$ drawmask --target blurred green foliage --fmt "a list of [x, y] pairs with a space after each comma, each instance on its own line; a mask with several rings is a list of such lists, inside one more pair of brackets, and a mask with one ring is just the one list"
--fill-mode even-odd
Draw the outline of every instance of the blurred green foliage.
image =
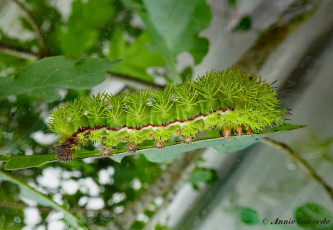
[[199, 183], [213, 183], [217, 178], [216, 170], [208, 168], [196, 167], [193, 171], [188, 181], [190, 182], [195, 190], [198, 190], [199, 188]]
[[[95, 1], [72, 0], [69, 5], [58, 5], [57, 1], [39, 0], [25, 0], [19, 5], [16, 1], [6, 0], [1, 6], [5, 8], [12, 7], [17, 8], [18, 14], [7, 20], [21, 28], [16, 35], [0, 27], [0, 158], [5, 160], [9, 156], [39, 155], [48, 157], [50, 143], [42, 143], [34, 138], [37, 132], [48, 136], [46, 120], [51, 110], [63, 102], [72, 100], [78, 96], [88, 94], [91, 88], [105, 80], [107, 72], [129, 79], [138, 79], [143, 83], [154, 84], [156, 74], [168, 81], [181, 81], [180, 73], [175, 70], [176, 58], [179, 53], [186, 51], [192, 55], [196, 66], [208, 52], [208, 40], [197, 35], [208, 26], [211, 18], [209, 6], [204, 0], [164, 1], [159, 4], [155, 1], [105, 0]], [[124, 158], [120, 164], [108, 159], [97, 159], [92, 163], [77, 161], [67, 164], [55, 163], [34, 168], [3, 173], [0, 182], [0, 229], [21, 229], [27, 224], [25, 210], [29, 207], [37, 207], [40, 217], [37, 222], [29, 226], [34, 229], [40, 226], [48, 227], [48, 219], [54, 213], [53, 209], [63, 210], [63, 219], [68, 227], [76, 229], [76, 225], [90, 229], [94, 226], [107, 226], [121, 210], [134, 200], [152, 183], [157, 179], [162, 172], [163, 164], [150, 162], [142, 155]], [[100, 198], [103, 204], [101, 208], [91, 210], [89, 199]], [[42, 183], [43, 179], [48, 172], [53, 175], [53, 186]], [[99, 189], [93, 193], [85, 185], [87, 180]], [[146, 223], [135, 222], [134, 229], [142, 229]], [[193, 66], [186, 66], [184, 73], [192, 73]], [[68, 194], [68, 188], [76, 185], [80, 187]], [[164, 225], [157, 225], [155, 229], [166, 229]], [[122, 200], [114, 200], [117, 194], [122, 196]], [[65, 90], [61, 97], [58, 88]], [[28, 39], [24, 34], [33, 34]], [[44, 199], [43, 207], [38, 202]], [[168, 17], [172, 11], [174, 17]], [[0, 168], [5, 165], [0, 162]]]
[[244, 18], [243, 16], [237, 25], [234, 29], [234, 31], [246, 31], [251, 29], [252, 21], [251, 17], [249, 16], [244, 16]]
[[328, 230], [332, 230], [333, 228], [333, 216], [331, 212], [324, 207], [318, 204], [314, 203], [306, 203], [299, 207], [295, 210], [294, 215], [295, 219], [298, 220], [298, 225], [304, 229], [309, 229]]

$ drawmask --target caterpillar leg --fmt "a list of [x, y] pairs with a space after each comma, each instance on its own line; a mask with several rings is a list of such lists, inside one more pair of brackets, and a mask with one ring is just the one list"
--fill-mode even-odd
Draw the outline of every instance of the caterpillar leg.
[[103, 157], [107, 157], [111, 155], [111, 148], [103, 148], [101, 152], [101, 156]]
[[180, 141], [182, 144], [186, 144], [187, 145], [191, 144], [193, 140], [192, 136], [185, 136], [187, 137], [183, 137]]
[[137, 150], [137, 144], [133, 142], [130, 143], [129, 142], [126, 148], [126, 151], [129, 153], [135, 153]]
[[253, 133], [250, 127], [249, 126], [246, 130], [247, 134], [251, 136], [253, 136]]
[[223, 135], [224, 139], [228, 139], [231, 133], [231, 128], [229, 126], [225, 126], [224, 128]]
[[243, 129], [241, 125], [237, 125], [236, 127], [237, 137], [240, 138], [241, 138], [241, 137], [243, 134], [242, 128]]
[[158, 140], [156, 140], [153, 146], [154, 148], [160, 150], [165, 148], [165, 145], [164, 141]]

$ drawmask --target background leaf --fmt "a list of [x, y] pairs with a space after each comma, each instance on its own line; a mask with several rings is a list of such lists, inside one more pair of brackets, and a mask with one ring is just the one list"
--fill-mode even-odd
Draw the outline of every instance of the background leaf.
[[217, 178], [216, 170], [208, 168], [196, 167], [192, 172], [190, 177], [188, 180], [188, 182], [192, 183], [193, 188], [196, 190], [200, 189], [199, 188], [198, 183], [213, 183]]
[[[294, 215], [295, 215], [295, 219], [298, 220], [298, 224], [300, 226], [305, 229], [309, 229], [328, 230], [332, 230], [333, 228], [333, 216], [331, 212], [322, 206], [314, 203], [306, 203], [296, 209]], [[324, 220], [324, 219], [328, 221], [328, 224], [312, 223], [305, 223], [307, 221], [319, 221]], [[301, 220], [305, 222], [303, 223], [299, 222]]]
[[242, 31], [246, 31], [251, 29], [252, 20], [250, 16], [246, 16], [242, 17], [238, 24], [234, 29], [234, 31], [238, 31], [236, 30]]
[[130, 44], [127, 44], [124, 39], [123, 31], [119, 30], [114, 33], [110, 42], [109, 53], [108, 57], [112, 60], [122, 60], [111, 67], [110, 70], [112, 73], [116, 73], [120, 74], [127, 75], [150, 82], [153, 82], [153, 78], [147, 74], [146, 70], [148, 67], [159, 66], [163, 66], [165, 63], [161, 56], [155, 52], [149, 51], [148, 43], [151, 42], [151, 37], [149, 33], [145, 32], [138, 36], [134, 42]]
[[[208, 40], [203, 38], [198, 38], [199, 32], [208, 27], [211, 17], [210, 8], [204, 0], [185, 0], [181, 1], [175, 0], [164, 0], [160, 1], [150, 0], [143, 0], [143, 6], [138, 12], [145, 24], [152, 37], [153, 42], [151, 44], [153, 50], [161, 54], [165, 60], [171, 79], [177, 83], [181, 82], [181, 79], [175, 68], [175, 59], [178, 54], [182, 52], [187, 51], [194, 54], [195, 65], [199, 63], [208, 51]], [[195, 51], [200, 50], [200, 52]]]
[[89, 1], [75, 0], [72, 4], [72, 12], [67, 22], [65, 32], [63, 29], [59, 30], [59, 36], [61, 48], [63, 53], [76, 56], [89, 49], [94, 45], [98, 38], [98, 28], [100, 27], [113, 17], [115, 13], [115, 10], [112, 6], [112, 2], [109, 0]]
[[26, 96], [31, 96], [51, 102], [61, 98], [56, 92], [56, 89], [62, 88], [69, 89], [88, 89], [102, 82], [105, 78], [105, 73], [113, 63], [107, 59], [87, 58], [76, 60], [62, 56], [58, 56], [54, 57], [45, 58], [39, 61], [26, 66], [20, 70], [14, 79], [8, 78], [0, 78], [0, 98], [11, 95], [19, 95], [23, 94]]
[[15, 58], [11, 56], [4, 54], [0, 53], [0, 78], [3, 77], [9, 77], [15, 74], [18, 69], [29, 63], [29, 61]]
[[23, 196], [34, 201], [38, 203], [39, 205], [53, 208], [58, 211], [62, 212], [64, 215], [65, 220], [74, 228], [77, 229], [79, 228], [79, 224], [77, 219], [69, 212], [64, 208], [60, 206], [49, 198], [43, 194], [37, 191], [24, 183], [8, 174], [1, 171], [0, 172], [0, 179], [4, 181], [8, 181], [13, 183], [17, 185], [19, 188], [22, 195]]
[[238, 215], [240, 219], [244, 224], [252, 226], [253, 225], [257, 225], [261, 223], [261, 219], [260, 221], [259, 216], [256, 210], [253, 209], [248, 207], [243, 207], [238, 210]]

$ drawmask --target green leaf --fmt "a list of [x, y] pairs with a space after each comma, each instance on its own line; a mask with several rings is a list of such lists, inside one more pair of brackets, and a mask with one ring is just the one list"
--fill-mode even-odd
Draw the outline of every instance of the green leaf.
[[202, 60], [202, 59], [208, 52], [209, 46], [209, 42], [207, 39], [203, 38], [198, 38], [197, 40], [196, 38], [194, 45], [189, 51], [192, 55], [194, 59], [194, 63], [197, 65], [198, 63], [199, 65]]
[[61, 97], [55, 91], [60, 88], [71, 89], [88, 89], [102, 82], [105, 78], [105, 73], [110, 67], [114, 63], [106, 59], [85, 58], [77, 60], [62, 56], [58, 56], [56, 57], [52, 57], [46, 58], [26, 66], [20, 70], [14, 79], [10, 78], [0, 78], [0, 98], [11, 95], [18, 95], [33, 96], [48, 102], [55, 101]]
[[10, 155], [0, 155], [0, 161], [5, 162], [9, 161], [10, 159]]
[[331, 212], [324, 207], [320, 205], [313, 203], [306, 203], [296, 209], [294, 215], [298, 225], [305, 229], [309, 229], [328, 230], [332, 230], [333, 228], [333, 216]]
[[70, 28], [69, 27], [68, 32], [64, 32], [60, 34], [59, 33], [59, 37], [61, 48], [64, 54], [72, 55], [74, 56], [78, 56], [85, 51], [92, 47], [95, 43], [98, 37], [98, 33], [94, 30], [90, 30], [86, 29], [81, 25], [81, 26]]
[[279, 224], [273, 224], [271, 223], [275, 221], [267, 218], [263, 218], [259, 216], [258, 212], [250, 207], [238, 207], [235, 209], [235, 213], [239, 220], [246, 225], [250, 226], [259, 225], [263, 225], [267, 227], [267, 229], [280, 230], [300, 230], [300, 228], [292, 226], [285, 225]]
[[16, 71], [21, 68], [25, 65], [29, 63], [29, 61], [23, 59], [15, 58], [15, 57], [0, 53], [0, 78], [3, 77], [9, 77], [15, 74]]
[[[143, 0], [143, 8], [139, 9], [138, 12], [145, 24], [152, 37], [153, 42], [152, 42], [151, 47], [157, 52], [162, 55], [167, 65], [171, 79], [176, 83], [180, 83], [181, 79], [175, 68], [175, 59], [178, 54], [185, 51], [189, 51], [194, 57], [196, 64], [200, 63], [202, 59], [208, 51], [208, 41], [203, 38], [199, 38], [198, 35], [202, 30], [208, 27], [211, 19], [211, 14], [208, 4], [203, 0], [184, 0], [180, 1], [176, 0], [164, 0], [160, 1], [152, 0]], [[205, 44], [201, 49], [200, 46], [204, 44]]]
[[0, 209], [0, 229], [21, 229], [23, 228], [25, 224], [23, 220], [24, 220], [24, 209], [19, 207], [15, 207], [14, 205], [6, 205], [6, 203], [9, 204], [7, 203], [17, 202], [17, 201], [20, 196], [20, 191], [18, 187], [11, 183], [8, 183], [4, 181], [2, 182], [1, 183], [0, 196], [0, 200], [2, 204], [2, 206]]
[[256, 210], [253, 209], [248, 207], [241, 207], [237, 212], [239, 218], [244, 224], [252, 226], [253, 225], [257, 225], [261, 223], [261, 219], [260, 221], [259, 216]]
[[17, 185], [19, 187], [20, 191], [23, 196], [36, 202], [40, 205], [43, 206], [50, 207], [54, 209], [63, 213], [64, 215], [64, 219], [75, 229], [79, 229], [79, 226], [78, 219], [65, 209], [53, 201], [45, 195], [37, 191], [26, 184], [25, 183], [10, 175], [1, 171], [0, 172], [0, 180], [8, 181], [13, 183]]
[[135, 47], [135, 43], [134, 41], [130, 47], [126, 42], [124, 38], [124, 35], [122, 30], [119, 29], [114, 31], [110, 40], [109, 49], [109, 53], [107, 57], [111, 59], [112, 60], [116, 60], [124, 58], [125, 54], [133, 47]]
[[[151, 142], [146, 142], [149, 144], [142, 144], [139, 149], [135, 154], [143, 154], [150, 162], [161, 163], [170, 162], [182, 153], [197, 149], [208, 148], [210, 147], [221, 153], [225, 154], [234, 152], [243, 149], [256, 143], [262, 138], [270, 136], [274, 133], [293, 130], [304, 127], [305, 126], [297, 125], [284, 124], [276, 128], [269, 130], [261, 134], [254, 134], [253, 137], [245, 135], [240, 139], [235, 136], [231, 136], [228, 140], [224, 140], [218, 133], [212, 134], [209, 137], [197, 140], [189, 145], [184, 145], [177, 142], [167, 142], [165, 148], [161, 150], [154, 149]], [[14, 156], [6, 156], [0, 157], [0, 161], [6, 161], [5, 168], [7, 170], [14, 170], [32, 167], [37, 167], [43, 164], [55, 161], [58, 157], [54, 154], [49, 154], [45, 155]], [[82, 159], [92, 157], [100, 157], [100, 151], [96, 150], [82, 150], [75, 153], [73, 157], [75, 159]], [[133, 154], [125, 152], [122, 150], [117, 150], [110, 158], [117, 162], [121, 162], [122, 159], [127, 156], [132, 156]]]
[[246, 31], [250, 29], [251, 28], [252, 20], [250, 16], [246, 16], [242, 17], [242, 18], [239, 23], [234, 29], [235, 30], [239, 30]]
[[93, 0], [84, 1], [80, 0], [75, 0], [72, 4], [72, 12], [69, 18], [67, 23], [67, 27], [66, 31], [59, 31], [60, 44], [63, 52], [66, 54], [77, 56], [86, 51], [93, 46], [98, 38], [98, 28], [102, 26], [111, 19], [114, 14], [115, 14], [115, 10], [110, 0], [101, 0], [97, 1]]
[[157, 224], [154, 228], [154, 230], [169, 230], [169, 228], [167, 226], [159, 224]]
[[238, 1], [239, 0], [229, 0], [229, 4], [234, 7], [237, 5]]
[[33, 155], [36, 157], [28, 157], [24, 155], [18, 155], [20, 156], [1, 158], [0, 156], [0, 161], [7, 161], [6, 166], [5, 164], [5, 169], [11, 169], [15, 168], [16, 169], [21, 169], [33, 167], [37, 167], [46, 163], [51, 162], [57, 161], [57, 156], [54, 154], [47, 154], [45, 155]]
[[150, 67], [160, 66], [164, 66], [165, 62], [164, 61], [159, 54], [156, 53], [149, 50], [148, 43], [151, 42], [151, 35], [147, 32], [142, 33], [132, 44], [126, 44], [122, 31], [119, 30], [114, 33], [110, 42], [109, 54], [108, 57], [112, 60], [122, 60], [110, 68], [110, 72], [126, 75], [140, 79], [150, 82], [153, 82], [154, 80], [151, 76], [147, 74], [147, 68]]
[[294, 125], [289, 123], [286, 123], [282, 124], [278, 126], [271, 129], [271, 131], [277, 132], [279, 131], [292, 130], [306, 127], [306, 125]]
[[203, 168], [198, 167], [194, 169], [188, 181], [194, 184], [202, 182], [209, 183], [215, 181], [216, 177], [216, 172], [214, 169], [204, 168]]
[[[11, 37], [6, 33], [6, 30], [3, 30], [1, 27], [0, 30], [0, 40], [2, 45], [4, 45], [4, 47], [1, 47], [2, 52], [4, 52], [3, 48], [9, 47], [7, 48], [11, 49], [12, 48], [24, 51], [29, 53], [32, 52], [31, 49], [31, 47], [36, 46], [38, 46], [38, 43], [36, 39], [35, 39], [28, 41], [21, 41], [20, 39]], [[24, 56], [22, 56], [23, 60], [20, 61], [25, 61], [24, 59]], [[24, 30], [22, 27], [21, 29], [24, 31]], [[19, 58], [18, 60], [20, 60]]]

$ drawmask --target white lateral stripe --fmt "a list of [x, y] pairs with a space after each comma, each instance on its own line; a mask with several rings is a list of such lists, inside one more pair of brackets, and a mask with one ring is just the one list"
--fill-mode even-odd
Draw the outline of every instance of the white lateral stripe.
[[[201, 115], [192, 120], [188, 121], [182, 121], [184, 122], [179, 121], [171, 123], [170, 124], [165, 126], [163, 125], [149, 125], [145, 127], [140, 129], [136, 129], [125, 127], [122, 128], [114, 132], [120, 133], [125, 131], [129, 133], [131, 133], [135, 131], [142, 131], [150, 129], [154, 130], [154, 131], [162, 127], [168, 128], [174, 126], [178, 125], [180, 126], [184, 126], [189, 122], [195, 122], [201, 120], [207, 120], [213, 113], [212, 114], [206, 115]], [[216, 113], [220, 115], [224, 115], [230, 112], [230, 110], [225, 111], [219, 110], [214, 113]], [[111, 132], [113, 130], [106, 130]]]

